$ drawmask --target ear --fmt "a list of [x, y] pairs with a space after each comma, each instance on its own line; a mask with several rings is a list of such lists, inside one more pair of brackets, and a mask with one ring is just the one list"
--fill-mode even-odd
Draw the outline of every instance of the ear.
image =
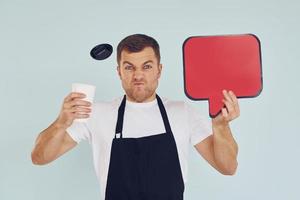
[[122, 79], [121, 73], [120, 66], [117, 66], [117, 71], [120, 79]]
[[163, 65], [161, 64], [159, 64], [158, 69], [158, 80], [160, 78]]

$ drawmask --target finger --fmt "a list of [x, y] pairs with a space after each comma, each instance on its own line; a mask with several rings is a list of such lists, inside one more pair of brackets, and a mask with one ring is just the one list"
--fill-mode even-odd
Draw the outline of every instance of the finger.
[[227, 108], [222, 108], [222, 114], [225, 119], [229, 118], [228, 117], [228, 113], [226, 109]]
[[63, 108], [65, 109], [69, 109], [73, 107], [80, 106], [88, 107], [90, 108], [92, 104], [88, 101], [82, 100], [74, 99], [71, 101], [63, 104]]
[[79, 106], [75, 106], [71, 108], [70, 111], [71, 112], [77, 112], [90, 113], [91, 111], [91, 109], [86, 107]]
[[74, 100], [64, 104], [64, 108], [68, 108], [67, 109], [71, 108], [75, 106], [81, 106], [90, 107], [91, 105], [92, 104], [88, 101], [82, 100], [75, 99], [77, 100]]
[[229, 95], [232, 100], [234, 103], [238, 103], [238, 100], [236, 96], [233, 92], [234, 91], [229, 91]]
[[233, 103], [227, 100], [223, 100], [225, 99], [222, 100], [225, 105], [227, 110], [228, 110], [229, 115], [234, 112], [234, 108]]
[[229, 101], [233, 102], [229, 94], [226, 90], [224, 90], [222, 91], [225, 99]]
[[74, 98], [84, 98], [86, 95], [83, 93], [75, 92], [71, 92], [64, 100], [64, 102], [68, 102], [72, 100]]
[[233, 92], [234, 91], [229, 91], [229, 95], [230, 95], [232, 100], [233, 100], [234, 105], [233, 105], [237, 115], [238, 117], [240, 113], [239, 104], [238, 100], [236, 96]]
[[88, 118], [89, 116], [89, 114], [85, 114], [75, 113], [74, 116], [76, 118]]

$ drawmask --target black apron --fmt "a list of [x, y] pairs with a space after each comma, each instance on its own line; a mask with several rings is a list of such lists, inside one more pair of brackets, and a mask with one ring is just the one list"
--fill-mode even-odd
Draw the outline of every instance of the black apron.
[[157, 94], [156, 96], [159, 108], [164, 124], [166, 132], [154, 135], [137, 138], [122, 138], [123, 121], [126, 101], [126, 97], [125, 94], [118, 111], [118, 119], [116, 127], [115, 137], [112, 142], [111, 153], [105, 196], [105, 200], [183, 200], [184, 185], [178, 154], [176, 144], [169, 122], [166, 111], [160, 98]]

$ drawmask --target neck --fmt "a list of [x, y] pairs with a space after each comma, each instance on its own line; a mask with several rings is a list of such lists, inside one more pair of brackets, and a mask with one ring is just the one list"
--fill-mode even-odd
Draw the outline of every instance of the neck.
[[145, 99], [140, 100], [135, 98], [133, 98], [126, 94], [126, 100], [131, 101], [129, 102], [140, 103], [145, 103], [150, 102], [154, 100], [155, 100], [156, 96], [156, 95], [155, 91], [151, 96]]

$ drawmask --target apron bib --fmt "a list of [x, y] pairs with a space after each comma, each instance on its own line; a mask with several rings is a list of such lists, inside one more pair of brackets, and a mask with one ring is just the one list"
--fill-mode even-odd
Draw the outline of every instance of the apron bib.
[[111, 153], [105, 196], [105, 200], [183, 200], [184, 185], [178, 154], [176, 144], [169, 122], [166, 111], [160, 98], [157, 94], [156, 96], [159, 108], [164, 124], [166, 132], [154, 135], [137, 138], [123, 138], [122, 132], [123, 126], [123, 122], [126, 100], [125, 94], [118, 111], [118, 118], [116, 128], [115, 137], [112, 142]]

